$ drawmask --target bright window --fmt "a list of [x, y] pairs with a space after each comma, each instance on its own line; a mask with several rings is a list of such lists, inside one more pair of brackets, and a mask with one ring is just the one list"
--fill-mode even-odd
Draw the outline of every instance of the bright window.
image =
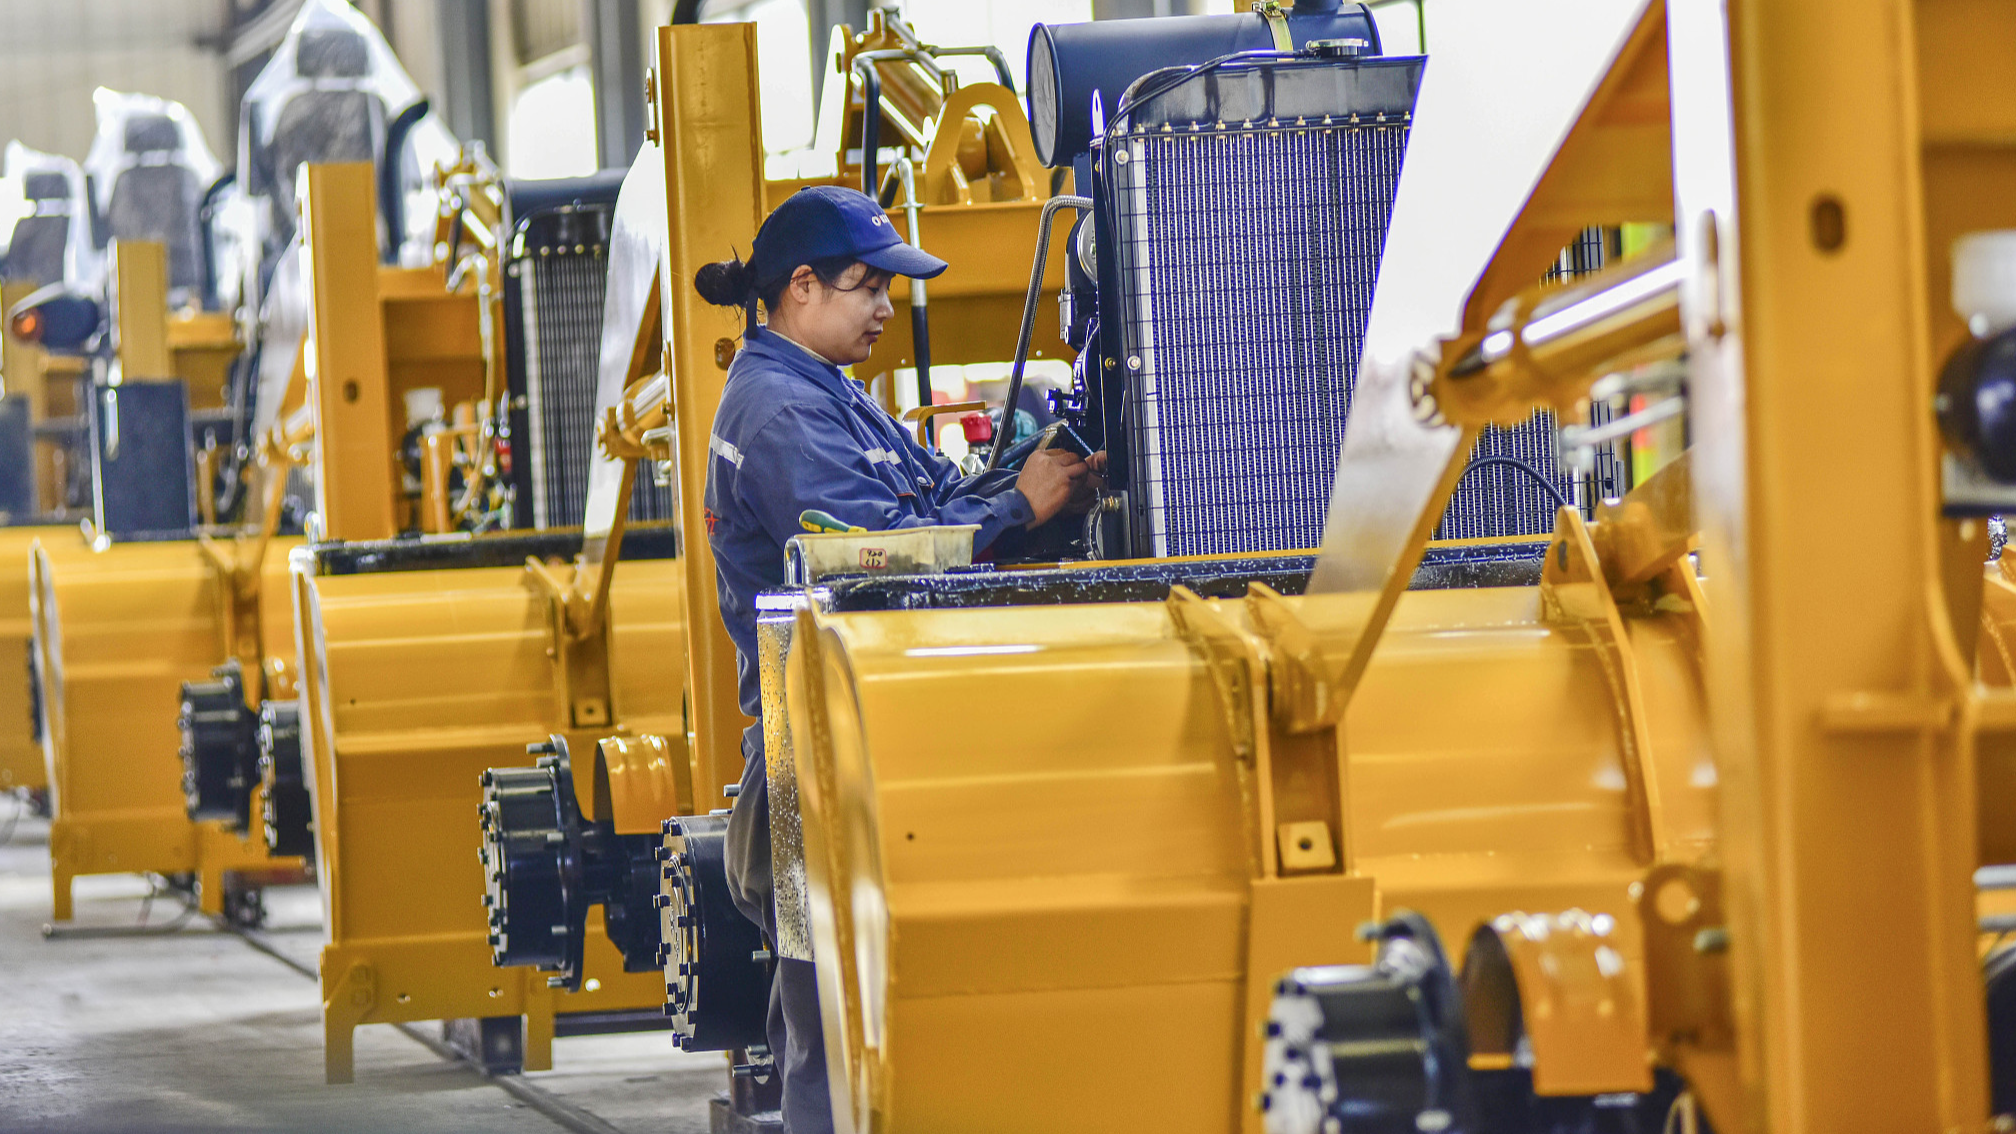
[[507, 174], [514, 179], [542, 179], [585, 176], [595, 173], [599, 167], [592, 79], [586, 66], [576, 66], [535, 81], [519, 92], [507, 125]]
[[1386, 0], [1370, 5], [1379, 33], [1383, 53], [1389, 55], [1411, 55], [1423, 53], [1425, 46], [1423, 42], [1421, 0]]
[[[1029, 32], [1035, 23], [1077, 23], [1092, 19], [1092, 0], [904, 0], [899, 6], [924, 42], [946, 47], [997, 46], [1006, 55], [1019, 94], [1026, 79], [1026, 57]], [[955, 61], [962, 79], [973, 81], [996, 81], [993, 69], [983, 58], [968, 58]]]

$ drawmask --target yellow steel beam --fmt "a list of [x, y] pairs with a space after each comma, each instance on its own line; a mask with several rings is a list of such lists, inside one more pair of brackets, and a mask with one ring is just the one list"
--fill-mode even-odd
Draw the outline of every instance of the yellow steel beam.
[[166, 293], [168, 276], [165, 246], [153, 241], [115, 241], [111, 254], [113, 278], [112, 299], [117, 356], [121, 380], [164, 380], [175, 376], [169, 345]]
[[388, 539], [397, 532], [394, 507], [396, 445], [388, 387], [386, 333], [380, 307], [373, 166], [368, 163], [309, 166], [303, 202], [303, 261], [308, 267], [312, 300], [305, 348], [322, 474], [316, 478], [317, 506], [327, 535], [352, 540]]
[[38, 539], [62, 538], [72, 534], [65, 529], [53, 527], [0, 527], [0, 791], [16, 788], [43, 788], [48, 781], [41, 747], [34, 739], [34, 723], [31, 714], [28, 660], [33, 634], [29, 581], [29, 552]]
[[688, 658], [689, 724], [693, 739], [694, 789], [701, 807], [726, 806], [720, 788], [741, 778], [740, 732], [749, 722], [738, 707], [735, 651], [721, 623], [701, 488], [707, 482], [708, 439], [725, 381], [725, 364], [717, 363], [716, 343], [740, 334], [739, 318], [705, 304], [690, 285], [699, 266], [753, 245], [764, 197], [755, 25], [745, 24], [669, 26], [659, 29], [656, 88], [667, 197], [668, 253], [663, 280], [668, 369], [673, 377], [680, 474]]
[[[1971, 676], [1944, 618], [1927, 320], [1918, 84], [1963, 83], [1968, 92], [2001, 84], [2001, 76], [1917, 68], [1908, 0], [1735, 0], [1723, 5], [1677, 0], [1669, 6], [1679, 253], [1692, 275], [1684, 294], [1692, 374], [1696, 504], [1716, 595], [1709, 609], [1709, 693], [1722, 802], [1721, 840], [1745, 1114], [1714, 1116], [1718, 1128], [1802, 1132], [1980, 1129], [1987, 1105], [1982, 988], [1974, 953], [1974, 759], [1964, 732], [1947, 726]], [[1850, 515], [1866, 538], [1822, 573], [1810, 569], [1814, 520]]]

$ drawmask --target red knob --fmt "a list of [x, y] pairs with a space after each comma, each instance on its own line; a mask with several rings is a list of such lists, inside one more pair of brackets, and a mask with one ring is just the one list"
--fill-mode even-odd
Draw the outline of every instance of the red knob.
[[967, 444], [978, 444], [991, 441], [994, 435], [994, 425], [989, 415], [984, 412], [971, 412], [961, 416], [960, 421]]

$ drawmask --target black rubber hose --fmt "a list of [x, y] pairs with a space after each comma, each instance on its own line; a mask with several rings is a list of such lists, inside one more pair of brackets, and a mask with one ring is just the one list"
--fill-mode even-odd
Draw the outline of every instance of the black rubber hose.
[[873, 57], [883, 53], [865, 53], [856, 57], [855, 66], [863, 81], [864, 107], [862, 142], [862, 191], [872, 197], [877, 196], [878, 184], [879, 133], [881, 120], [879, 75], [874, 65]]
[[1013, 93], [1017, 90], [1011, 69], [1004, 53], [997, 46], [989, 46], [954, 48], [930, 47], [925, 50], [935, 58], [940, 58], [956, 56], [983, 56], [993, 65], [1001, 84]]
[[703, 0], [677, 0], [670, 19], [671, 25], [698, 24], [700, 15], [700, 11], [703, 5]]
[[217, 199], [223, 191], [236, 183], [236, 174], [234, 170], [217, 178], [204, 193], [198, 212], [201, 235], [200, 245], [203, 282], [202, 306], [208, 310], [216, 303], [218, 296], [217, 268], [213, 244]]
[[1093, 199], [1080, 196], [1055, 196], [1046, 201], [1040, 214], [1037, 246], [1011, 373], [1009, 390], [1003, 405], [1001, 424], [987, 464], [987, 472], [998, 468], [1003, 454], [1002, 449], [1011, 433], [1032, 337], [1037, 302], [1041, 293], [1055, 212], [1067, 207], [1084, 211], [1093, 208]]
[[381, 263], [396, 264], [403, 239], [404, 217], [404, 203], [401, 182], [405, 144], [411, 132], [431, 109], [428, 97], [421, 96], [400, 111], [387, 128], [385, 149], [378, 172], [378, 191], [380, 212], [386, 228], [386, 244], [381, 251]]
[[930, 375], [931, 353], [928, 307], [921, 305], [911, 305], [911, 317], [914, 348], [913, 352], [920, 402], [920, 406], [930, 406], [933, 402], [933, 392]]
[[1557, 485], [1540, 470], [1527, 462], [1509, 456], [1487, 456], [1472, 460], [1458, 477], [1458, 484], [1476, 470], [1487, 467], [1498, 466], [1510, 467], [1524, 472], [1540, 485], [1552, 499], [1557, 508], [1568, 506], [1568, 501]]

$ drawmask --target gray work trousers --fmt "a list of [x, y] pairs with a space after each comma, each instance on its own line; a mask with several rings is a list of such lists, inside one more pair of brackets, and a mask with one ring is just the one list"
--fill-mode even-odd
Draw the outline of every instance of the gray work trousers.
[[[783, 1115], [787, 1134], [830, 1134], [834, 1130], [826, 1073], [823, 1031], [813, 963], [779, 958], [773, 978], [766, 1027], [769, 1044], [783, 1078]], [[774, 953], [777, 941], [766, 768], [763, 754], [745, 743], [745, 769], [726, 830], [724, 854], [729, 888], [738, 910], [760, 926]]]

